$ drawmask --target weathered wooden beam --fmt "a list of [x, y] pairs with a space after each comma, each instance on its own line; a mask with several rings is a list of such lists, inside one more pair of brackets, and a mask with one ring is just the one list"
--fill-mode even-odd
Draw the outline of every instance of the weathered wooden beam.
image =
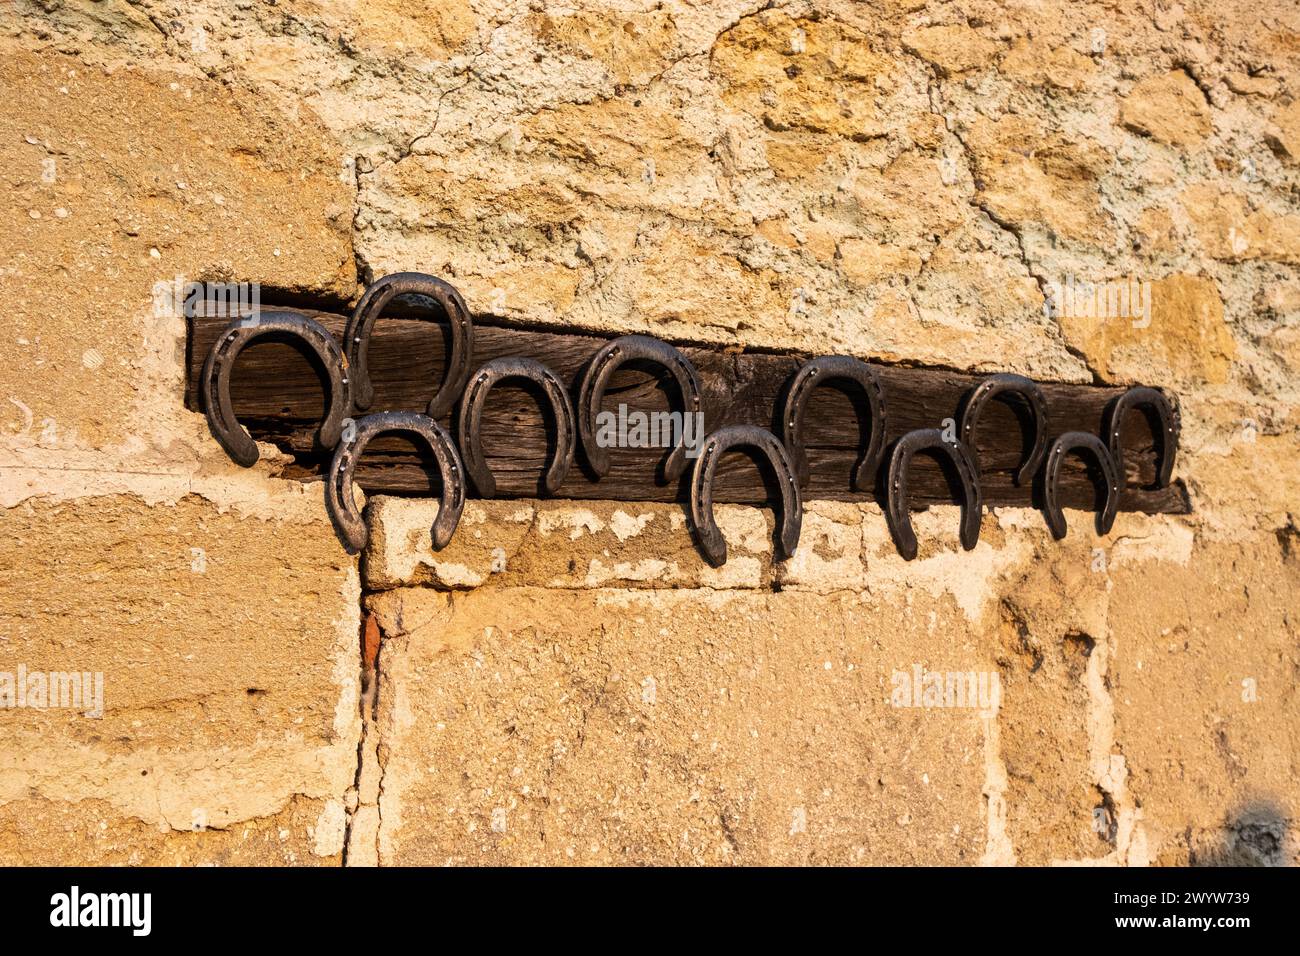
[[[287, 341], [254, 342], [242, 355], [231, 379], [232, 402], [239, 419], [257, 440], [273, 442], [296, 459], [282, 474], [302, 480], [319, 480], [328, 464], [328, 454], [313, 446], [313, 435], [326, 406], [322, 379], [304, 350]], [[731, 423], [752, 423], [775, 429], [778, 401], [804, 355], [736, 352], [719, 348], [681, 347], [698, 372], [707, 431]], [[369, 347], [369, 366], [375, 394], [371, 410], [423, 410], [442, 379], [447, 336], [445, 324], [403, 316], [399, 306], [377, 323]], [[482, 421], [483, 445], [501, 497], [537, 497], [553, 430], [532, 394], [506, 383], [493, 391]], [[819, 388], [809, 402], [804, 431], [811, 467], [808, 498], [855, 499], [848, 482], [864, 434], [856, 413], [866, 400], [853, 387]], [[982, 377], [937, 369], [879, 366], [888, 408], [888, 439], [956, 417], [962, 396]], [[610, 473], [596, 481], [580, 458], [556, 496], [575, 499], [687, 501], [687, 477], [669, 487], [658, 480], [665, 449], [612, 449]], [[576, 393], [581, 369], [607, 337], [521, 329], [482, 323], [477, 325], [472, 368], [492, 358], [523, 355], [545, 363]], [[1039, 505], [1041, 490], [1016, 487], [1011, 478], [1024, 449], [1018, 412], [1009, 403], [991, 402], [978, 429], [977, 442], [988, 505]], [[1135, 412], [1123, 427], [1130, 484], [1121, 501], [1121, 510], [1185, 514], [1190, 508], [1181, 481], [1159, 490], [1143, 489], [1155, 476], [1156, 446], [1145, 416]], [[437, 470], [400, 436], [373, 441], [356, 471], [356, 481], [369, 493], [427, 494]], [[1071, 429], [1101, 433], [1103, 409], [1120, 389], [1041, 382], [1054, 435]], [[628, 367], [615, 374], [605, 397], [604, 409], [670, 410], [674, 393], [671, 379], [658, 370]], [[723, 502], [764, 503], [771, 499], [771, 484], [742, 453], [724, 459], [715, 475], [714, 498]], [[223, 315], [190, 318], [186, 405], [198, 411], [197, 385], [207, 352], [228, 321]], [[951, 501], [949, 479], [937, 466], [917, 463], [910, 488], [914, 506]], [[1071, 458], [1061, 472], [1061, 500], [1068, 506], [1091, 507], [1098, 496], [1084, 462]], [[297, 310], [317, 320], [341, 341], [346, 317], [312, 310]], [[875, 499], [884, 502], [879, 482]]]

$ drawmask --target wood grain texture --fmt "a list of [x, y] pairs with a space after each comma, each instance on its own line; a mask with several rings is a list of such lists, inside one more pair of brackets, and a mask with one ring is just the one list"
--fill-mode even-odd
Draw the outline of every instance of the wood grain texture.
[[[249, 346], [232, 374], [232, 403], [240, 421], [258, 441], [270, 441], [296, 458], [283, 476], [317, 481], [328, 466], [329, 455], [312, 440], [326, 405], [322, 378], [309, 352], [288, 341], [267, 340]], [[730, 352], [718, 348], [680, 347], [698, 371], [707, 430], [736, 422], [773, 428], [785, 387], [807, 355]], [[429, 321], [398, 305], [377, 322], [368, 352], [375, 397], [370, 410], [423, 410], [442, 379], [447, 335], [445, 323]], [[532, 392], [505, 382], [493, 389], [484, 413], [481, 439], [501, 497], [536, 497], [554, 438], [554, 429]], [[867, 436], [857, 416], [867, 405], [857, 386], [829, 384], [816, 390], [809, 402], [803, 429], [812, 471], [805, 497], [849, 500], [862, 497], [849, 490], [850, 473]], [[962, 397], [982, 376], [932, 369], [876, 365], [885, 391], [888, 442], [915, 428], [942, 427], [945, 418], [956, 418]], [[687, 502], [689, 473], [669, 487], [659, 481], [666, 449], [612, 449], [610, 473], [596, 481], [581, 454], [556, 498]], [[492, 358], [522, 354], [548, 365], [568, 386], [576, 401], [581, 370], [608, 337], [478, 324], [472, 369]], [[986, 410], [976, 435], [987, 505], [1040, 505], [1042, 488], [1018, 488], [1011, 479], [1025, 449], [1020, 413], [1011, 402], [993, 401]], [[437, 469], [401, 436], [384, 436], [371, 443], [356, 470], [356, 482], [369, 493], [428, 495]], [[1135, 411], [1123, 425], [1129, 481], [1120, 510], [1185, 514], [1191, 508], [1180, 480], [1161, 490], [1144, 489], [1155, 477], [1156, 449], [1147, 416]], [[1122, 389], [1040, 382], [1047, 401], [1052, 437], [1068, 430], [1100, 432], [1104, 407]], [[676, 405], [676, 385], [662, 370], [629, 365], [612, 377], [603, 409], [668, 410]], [[776, 500], [771, 479], [742, 451], [720, 461], [715, 478], [715, 501], [760, 504]], [[215, 315], [190, 318], [186, 405], [200, 411], [197, 387], [205, 357], [228, 319]], [[910, 491], [914, 508], [949, 500], [955, 486], [937, 462], [918, 458]], [[1066, 506], [1092, 508], [1099, 498], [1085, 461], [1071, 457], [1061, 471], [1061, 500]], [[299, 308], [341, 339], [346, 317]], [[883, 503], [883, 466], [874, 497]], [[454, 413], [441, 422], [452, 429]]]

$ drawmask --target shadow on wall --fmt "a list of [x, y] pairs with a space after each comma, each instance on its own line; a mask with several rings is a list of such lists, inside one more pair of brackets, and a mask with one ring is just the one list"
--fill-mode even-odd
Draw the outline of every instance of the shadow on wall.
[[1219, 844], [1212, 847], [1209, 833], [1199, 846], [1189, 838], [1190, 850], [1189, 865], [1200, 867], [1245, 866], [1288, 866], [1288, 820], [1283, 811], [1266, 799], [1248, 801], [1230, 815], [1224, 829], [1217, 833]]

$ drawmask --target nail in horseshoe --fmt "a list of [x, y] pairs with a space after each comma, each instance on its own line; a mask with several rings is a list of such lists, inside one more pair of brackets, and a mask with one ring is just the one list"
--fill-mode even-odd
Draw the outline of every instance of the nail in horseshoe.
[[886, 412], [883, 391], [876, 372], [864, 362], [848, 356], [833, 355], [819, 357], [807, 362], [797, 371], [782, 408], [781, 423], [783, 440], [797, 469], [800, 487], [807, 486], [810, 474], [809, 463], [802, 439], [803, 416], [809, 396], [816, 387], [829, 381], [850, 380], [861, 385], [867, 396], [871, 417], [868, 444], [853, 473], [851, 488], [856, 491], [869, 492], [874, 488], [875, 477], [885, 448]]
[[1104, 535], [1109, 532], [1115, 519], [1122, 487], [1115, 462], [1106, 445], [1092, 433], [1075, 431], [1065, 433], [1055, 440], [1047, 457], [1044, 486], [1044, 498], [1047, 523], [1054, 538], [1060, 540], [1067, 535], [1067, 526], [1058, 497], [1060, 467], [1067, 453], [1086, 450], [1091, 453], [1100, 466], [1105, 486], [1105, 502], [1096, 519], [1097, 534]]
[[244, 467], [250, 467], [258, 461], [257, 444], [238, 422], [231, 402], [229, 388], [231, 372], [235, 362], [246, 346], [260, 337], [271, 334], [289, 334], [305, 342], [321, 360], [328, 378], [330, 406], [318, 432], [318, 443], [325, 449], [333, 448], [339, 441], [343, 419], [350, 405], [350, 389], [345, 356], [329, 332], [317, 322], [293, 312], [271, 311], [233, 321], [214, 343], [204, 363], [200, 390], [205, 412], [213, 435], [234, 461]]
[[691, 515], [704, 554], [712, 565], [721, 566], [727, 559], [727, 545], [713, 515], [712, 484], [717, 462], [727, 450], [736, 447], [752, 447], [764, 453], [775, 471], [782, 498], [778, 540], [781, 559], [794, 555], [800, 537], [802, 518], [802, 499], [794, 470], [784, 445], [769, 431], [754, 425], [731, 425], [718, 429], [706, 438], [702, 452], [696, 460], [692, 475], [690, 505]]
[[354, 379], [353, 398], [356, 409], [365, 411], [373, 402], [373, 389], [368, 366], [368, 347], [374, 324], [391, 301], [401, 295], [418, 294], [434, 299], [447, 315], [451, 332], [451, 346], [442, 383], [427, 407], [429, 417], [440, 417], [451, 409], [464, 386], [473, 352], [473, 324], [470, 312], [462, 296], [454, 286], [434, 276], [412, 272], [389, 274], [370, 285], [358, 303], [348, 321], [344, 335], [345, 348]]
[[547, 494], [553, 494], [563, 482], [574, 460], [575, 446], [574, 410], [567, 391], [559, 379], [549, 368], [534, 360], [522, 357], [493, 358], [475, 372], [462, 398], [459, 412], [458, 435], [466, 469], [480, 494], [486, 498], [496, 497], [496, 482], [484, 459], [480, 432], [483, 407], [489, 392], [500, 381], [513, 378], [527, 379], [541, 386], [555, 416], [557, 431], [556, 451], [546, 473], [543, 487]]
[[653, 361], [669, 371], [675, 378], [682, 400], [683, 429], [679, 441], [668, 456], [664, 466], [664, 478], [670, 482], [680, 477], [686, 468], [685, 417], [699, 413], [701, 404], [698, 382], [693, 366], [675, 347], [665, 342], [644, 335], [626, 335], [605, 344], [593, 357], [581, 382], [578, 415], [579, 434], [586, 457], [596, 475], [601, 478], [608, 473], [610, 465], [609, 451], [597, 443], [595, 421], [610, 378], [626, 362], [636, 360]]
[[440, 508], [431, 530], [432, 548], [439, 551], [449, 543], [459, 522], [465, 499], [465, 491], [461, 459], [448, 433], [433, 419], [421, 414], [409, 412], [381, 412], [364, 417], [355, 423], [355, 433], [343, 439], [337, 446], [325, 484], [326, 508], [347, 546], [359, 552], [368, 545], [368, 528], [356, 506], [352, 491], [354, 468], [369, 442], [380, 433], [401, 432], [418, 435], [433, 453], [439, 469], [442, 486]]
[[911, 462], [917, 452], [930, 450], [942, 452], [956, 468], [962, 485], [960, 541], [965, 550], [972, 550], [978, 542], [982, 517], [982, 494], [977, 470], [963, 441], [946, 442], [940, 429], [919, 429], [907, 433], [895, 444], [889, 467], [886, 489], [886, 516], [900, 553], [905, 560], [913, 560], [917, 554], [917, 543], [910, 518], [908, 484]]

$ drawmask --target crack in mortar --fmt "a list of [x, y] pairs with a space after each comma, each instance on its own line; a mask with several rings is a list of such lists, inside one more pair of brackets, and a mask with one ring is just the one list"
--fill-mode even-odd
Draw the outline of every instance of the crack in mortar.
[[[363, 802], [364, 777], [369, 767], [369, 755], [372, 751], [378, 761], [380, 738], [377, 719], [380, 691], [379, 656], [384, 643], [377, 619], [364, 609], [365, 591], [362, 600], [360, 645], [361, 655], [359, 706], [362, 726], [357, 748], [357, 762], [351, 796], [355, 797], [355, 804], [347, 812], [341, 866], [358, 865], [355, 858], [359, 854], [365, 854], [369, 861], [377, 862], [380, 806], [382, 794], [383, 760], [378, 763], [379, 777], [375, 803]], [[363, 808], [375, 809], [376, 821], [372, 831], [368, 826], [364, 833], [357, 830], [357, 815]], [[370, 841], [369, 845], [359, 847], [358, 840]], [[372, 627], [374, 644], [372, 660], [371, 651]]]

